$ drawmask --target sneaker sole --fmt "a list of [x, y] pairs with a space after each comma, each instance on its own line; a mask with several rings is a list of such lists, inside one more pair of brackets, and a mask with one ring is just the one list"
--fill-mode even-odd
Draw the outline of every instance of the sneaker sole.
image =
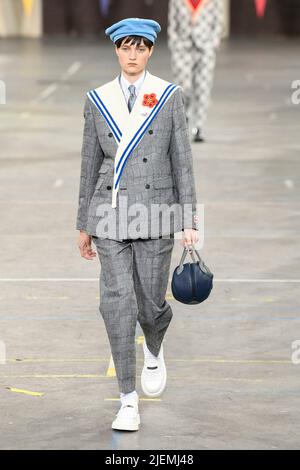
[[130, 423], [129, 423], [125, 421], [117, 420], [112, 423], [112, 429], [118, 430], [133, 431], [139, 430], [140, 418], [139, 414], [136, 422]]

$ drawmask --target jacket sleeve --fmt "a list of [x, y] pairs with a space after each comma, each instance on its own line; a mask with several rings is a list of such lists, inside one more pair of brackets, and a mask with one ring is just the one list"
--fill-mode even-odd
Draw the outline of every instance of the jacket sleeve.
[[99, 176], [98, 172], [101, 166], [104, 156], [97, 134], [91, 102], [87, 96], [85, 103], [83, 112], [85, 121], [84, 123], [83, 138], [81, 154], [81, 169], [79, 190], [78, 207], [76, 226], [76, 229], [86, 231], [88, 215], [89, 204], [95, 190], [96, 183]]
[[198, 230], [198, 224], [197, 203], [192, 153], [184, 104], [184, 97], [182, 89], [178, 88], [174, 93], [172, 112], [172, 130], [170, 148], [170, 153], [173, 175], [175, 180], [175, 184], [178, 195], [178, 201], [181, 206], [183, 218], [182, 229], [191, 228]]

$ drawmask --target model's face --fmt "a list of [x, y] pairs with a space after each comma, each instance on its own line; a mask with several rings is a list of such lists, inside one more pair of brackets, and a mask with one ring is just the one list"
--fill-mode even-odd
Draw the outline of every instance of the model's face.
[[119, 49], [115, 46], [116, 54], [117, 54], [122, 71], [126, 73], [127, 75], [132, 76], [141, 74], [145, 69], [148, 61], [153, 52], [154, 46], [149, 50], [142, 40], [141, 45], [133, 45], [132, 42], [125, 44], [126, 38], [125, 37]]

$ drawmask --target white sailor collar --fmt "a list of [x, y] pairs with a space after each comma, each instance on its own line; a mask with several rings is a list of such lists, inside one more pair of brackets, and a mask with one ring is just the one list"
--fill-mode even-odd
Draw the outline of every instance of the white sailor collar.
[[173, 94], [180, 86], [173, 84], [153, 75], [147, 71], [138, 96], [130, 114], [124, 99], [118, 76], [113, 80], [95, 89], [88, 92], [87, 95], [103, 117], [114, 136], [118, 147], [114, 162], [114, 178], [112, 196], [112, 207], [116, 208], [116, 202], [120, 179], [128, 159], [134, 149], [139, 143], [153, 120]]

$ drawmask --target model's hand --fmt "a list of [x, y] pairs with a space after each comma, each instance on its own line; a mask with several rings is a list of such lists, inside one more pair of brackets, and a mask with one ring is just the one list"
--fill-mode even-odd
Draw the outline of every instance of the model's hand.
[[96, 256], [96, 252], [92, 250], [91, 243], [92, 237], [86, 233], [87, 232], [80, 231], [78, 242], [78, 247], [80, 251], [81, 256], [87, 260], [91, 260]]
[[183, 236], [181, 242], [182, 245], [187, 248], [189, 246], [187, 245], [195, 244], [199, 240], [198, 231], [194, 229], [184, 229]]

